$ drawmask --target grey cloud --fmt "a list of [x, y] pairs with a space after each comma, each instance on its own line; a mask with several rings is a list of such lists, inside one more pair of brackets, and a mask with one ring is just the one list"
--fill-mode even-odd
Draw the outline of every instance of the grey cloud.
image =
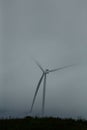
[[[74, 63], [79, 61], [79, 65], [70, 69], [64, 70], [53, 74], [48, 76], [47, 84], [46, 101], [46, 115], [56, 115], [77, 117], [78, 116], [83, 116], [87, 118], [86, 92], [87, 80], [86, 82], [87, 73], [86, 68], [87, 70], [87, 62], [86, 58], [87, 52], [87, 35], [86, 37], [87, 31], [87, 7], [86, 9], [87, 1], [85, 0], [81, 1], [81, 0], [38, 0], [9, 0], [5, 0], [1, 2], [0, 7], [1, 5], [0, 12], [0, 18], [2, 19], [0, 22], [0, 37], [1, 41], [0, 46], [0, 62], [1, 60], [0, 69], [0, 89], [3, 94], [0, 94], [0, 105], [12, 111], [21, 109], [21, 114], [23, 110], [24, 111], [28, 111], [30, 108], [36, 86], [41, 75], [41, 72], [37, 66], [33, 61], [31, 57], [33, 55], [40, 63], [44, 68], [49, 68], [53, 69], [59, 66], [59, 67], [65, 65]], [[39, 114], [41, 99], [42, 101], [42, 85], [40, 91], [35, 104], [34, 112]]]

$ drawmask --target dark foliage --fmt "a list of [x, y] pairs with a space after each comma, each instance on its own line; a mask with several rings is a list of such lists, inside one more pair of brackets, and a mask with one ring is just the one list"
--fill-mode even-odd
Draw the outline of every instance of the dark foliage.
[[68, 119], [52, 118], [39, 118], [35, 117], [37, 118], [27, 117], [23, 119], [6, 119], [0, 120], [0, 130], [37, 130], [35, 129], [40, 130], [47, 130], [45, 129], [50, 130], [87, 130], [87, 121], [83, 120], [78, 120]]

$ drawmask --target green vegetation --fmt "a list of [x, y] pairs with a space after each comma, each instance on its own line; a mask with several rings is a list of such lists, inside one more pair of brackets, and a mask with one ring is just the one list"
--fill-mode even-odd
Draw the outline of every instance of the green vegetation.
[[4, 119], [2, 120], [1, 118], [0, 123], [0, 130], [37, 130], [35, 129], [40, 130], [47, 130], [45, 129], [50, 130], [87, 130], [87, 121], [83, 120], [78, 120], [68, 119], [52, 118], [37, 118], [27, 117], [23, 119]]

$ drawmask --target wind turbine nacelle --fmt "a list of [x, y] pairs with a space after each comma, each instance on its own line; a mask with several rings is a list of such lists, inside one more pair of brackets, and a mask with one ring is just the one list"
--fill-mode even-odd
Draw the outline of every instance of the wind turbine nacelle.
[[46, 69], [45, 73], [46, 71], [46, 74], [49, 73], [49, 69]]

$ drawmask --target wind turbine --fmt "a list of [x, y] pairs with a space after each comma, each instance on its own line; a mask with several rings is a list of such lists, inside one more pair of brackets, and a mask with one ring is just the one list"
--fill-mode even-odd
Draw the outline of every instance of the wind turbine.
[[75, 64], [65, 66], [58, 68], [49, 70], [49, 69], [44, 70], [41, 65], [40, 65], [38, 61], [35, 60], [35, 62], [42, 72], [42, 75], [40, 79], [36, 88], [36, 89], [33, 99], [30, 112], [32, 112], [33, 107], [35, 102], [36, 97], [41, 84], [42, 80], [44, 80], [43, 83], [43, 93], [42, 106], [42, 117], [44, 115], [45, 105], [45, 98], [46, 90], [46, 86], [47, 74], [51, 73], [52, 72], [58, 71], [69, 67], [71, 67]]

